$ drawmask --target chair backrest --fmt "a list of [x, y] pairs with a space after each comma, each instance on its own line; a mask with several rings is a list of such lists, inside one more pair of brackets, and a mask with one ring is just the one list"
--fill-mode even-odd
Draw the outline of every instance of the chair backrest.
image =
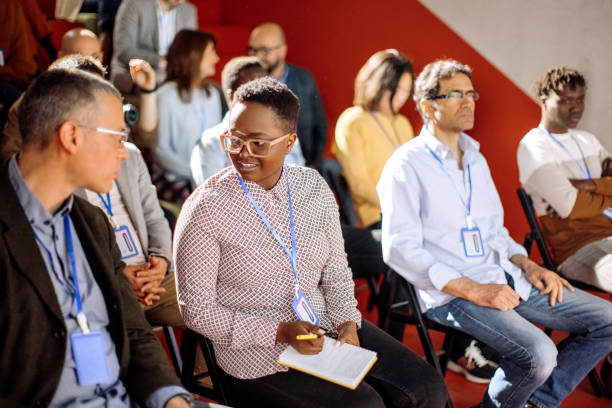
[[334, 193], [338, 201], [340, 215], [341, 221], [345, 224], [353, 226], [358, 226], [359, 220], [353, 205], [353, 201], [350, 195], [347, 183], [342, 173], [342, 166], [335, 160], [325, 159], [320, 168], [321, 175], [325, 180], [330, 188]]
[[551, 270], [556, 270], [552, 257], [541, 230], [533, 205], [531, 198], [523, 188], [518, 188], [517, 192], [523, 211], [527, 219], [530, 228], [530, 232], [526, 234], [524, 244], [525, 248], [529, 254], [533, 242], [535, 241], [544, 263], [547, 268]]
[[[184, 386], [191, 392], [224, 404], [228, 403], [226, 388], [221, 370], [217, 365], [212, 342], [207, 338], [191, 330], [188, 329], [184, 332], [182, 341], [181, 352], [183, 363], [183, 368], [180, 377]], [[199, 345], [205, 361], [207, 371], [200, 373], [194, 373], [197, 347]], [[202, 384], [199, 380], [209, 376], [212, 387], [208, 387]]]

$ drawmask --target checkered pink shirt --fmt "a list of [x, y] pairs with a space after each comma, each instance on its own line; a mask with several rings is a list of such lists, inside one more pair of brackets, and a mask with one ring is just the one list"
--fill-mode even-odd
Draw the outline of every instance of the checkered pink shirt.
[[[276, 333], [279, 322], [297, 320], [291, 305], [294, 297], [294, 278], [288, 257], [261, 220], [243, 192], [234, 169], [227, 168], [206, 181], [187, 200], [178, 219], [174, 239], [174, 255], [180, 308], [187, 326], [212, 340], [218, 363], [225, 372], [238, 378], [256, 378], [287, 370], [275, 360], [288, 345], [276, 342]], [[354, 321], [361, 325], [361, 315], [357, 309], [351, 272], [347, 264], [336, 202], [324, 180], [312, 169], [286, 165], [276, 186], [266, 191], [253, 182], [246, 182], [247, 187], [287, 247], [291, 248], [287, 186], [288, 180], [291, 188], [297, 242], [298, 276], [300, 287], [319, 316], [321, 328], [333, 332], [344, 321]]]

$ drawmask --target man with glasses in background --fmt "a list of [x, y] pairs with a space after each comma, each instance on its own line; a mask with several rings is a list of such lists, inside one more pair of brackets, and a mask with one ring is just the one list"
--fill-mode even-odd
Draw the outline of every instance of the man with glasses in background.
[[[526, 191], [531, 197], [545, 237], [552, 250], [558, 271], [564, 276], [573, 280], [584, 282], [612, 293], [612, 158], [607, 150], [593, 134], [576, 128], [583, 114], [586, 94], [586, 80], [579, 71], [566, 67], [556, 67], [548, 70], [534, 85], [535, 95], [541, 107], [541, 120], [539, 125], [527, 133], [520, 142], [517, 154], [520, 180]], [[602, 368], [602, 376], [608, 391], [612, 393], [612, 355], [606, 359]]]
[[300, 103], [297, 134], [302, 153], [308, 166], [319, 168], [324, 160], [323, 155], [327, 140], [327, 123], [319, 92], [312, 76], [309, 72], [302, 68], [286, 63], [285, 59], [288, 50], [283, 29], [276, 23], [267, 22], [255, 27], [250, 34], [248, 48], [248, 55], [257, 57], [268, 74], [284, 83], [298, 96]]
[[[475, 105], [478, 95], [473, 86], [471, 68], [452, 60], [439, 60], [426, 66], [416, 80], [414, 97], [425, 124], [419, 136], [398, 149], [385, 166], [378, 187], [382, 211], [382, 242], [385, 261], [416, 288], [427, 317], [440, 323], [466, 332], [493, 348], [503, 357], [480, 406], [485, 407], [557, 407], [583, 378], [612, 348], [612, 303], [574, 288], [556, 273], [541, 267], [527, 257], [525, 249], [513, 241], [503, 223], [503, 209], [486, 161], [479, 151], [479, 143], [463, 132], [473, 128]], [[531, 322], [573, 334], [557, 348], [550, 338]]]
[[109, 83], [96, 75], [78, 70], [53, 69], [41, 74], [26, 92], [19, 113], [19, 123], [24, 146], [0, 171], [0, 290], [3, 302], [0, 312], [0, 326], [4, 334], [0, 342], [0, 406], [104, 406], [189, 407], [191, 396], [179, 383], [160, 344], [145, 319], [122, 272], [124, 266], [113, 229], [101, 211], [73, 194], [76, 189], [85, 188], [101, 194], [110, 190], [128, 153], [124, 144], [127, 137], [120, 93]]

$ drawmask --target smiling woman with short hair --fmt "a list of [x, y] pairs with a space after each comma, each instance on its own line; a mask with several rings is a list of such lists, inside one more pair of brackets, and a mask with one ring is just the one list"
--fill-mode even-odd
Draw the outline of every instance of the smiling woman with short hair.
[[[296, 141], [296, 123], [299, 104], [296, 96], [283, 84], [271, 78], [260, 78], [241, 86], [235, 94], [229, 121], [229, 131], [220, 137], [233, 164], [210, 178], [195, 191], [186, 202], [177, 223], [174, 245], [179, 303], [187, 326], [212, 340], [218, 363], [228, 380], [230, 403], [236, 406], [254, 406], [286, 407], [336, 406], [341, 403], [351, 407], [398, 407], [402, 406], [441, 407], [447, 399], [443, 381], [432, 367], [384, 332], [361, 318], [354, 295], [354, 286], [344, 250], [337, 206], [333, 195], [320, 175], [311, 168], [284, 165], [284, 159]], [[340, 343], [359, 345], [377, 352], [379, 359], [362, 383], [352, 391], [309, 375], [285, 368], [275, 361], [289, 344], [302, 354], [318, 354], [322, 349], [324, 333], [337, 337]], [[310, 333], [320, 335], [314, 340], [297, 340], [296, 336]]]

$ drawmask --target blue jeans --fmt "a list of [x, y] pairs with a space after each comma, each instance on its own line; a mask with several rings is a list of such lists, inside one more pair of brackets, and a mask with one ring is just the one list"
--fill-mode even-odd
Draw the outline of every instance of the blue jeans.
[[[461, 298], [457, 298], [446, 304], [427, 311], [428, 318], [463, 331], [486, 343], [502, 355], [502, 360], [491, 381], [482, 403], [482, 407], [522, 407], [528, 400], [544, 408], [556, 407], [580, 382], [597, 363], [612, 350], [612, 303], [577, 289], [573, 292], [564, 289], [562, 302], [551, 308], [548, 295], [540, 295], [537, 289], [533, 288], [527, 301], [521, 300], [519, 305], [511, 311], [505, 311], [480, 306]], [[551, 329], [569, 332], [569, 336], [556, 346], [544, 332], [529, 322], [537, 323]]]

